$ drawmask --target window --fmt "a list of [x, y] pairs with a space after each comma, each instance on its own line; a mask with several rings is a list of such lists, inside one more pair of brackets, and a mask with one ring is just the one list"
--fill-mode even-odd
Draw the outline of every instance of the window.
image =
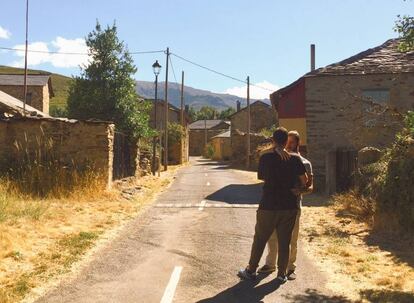
[[363, 90], [362, 94], [365, 100], [374, 102], [375, 103], [382, 105], [386, 105], [389, 101], [389, 89], [367, 89]]
[[376, 125], [385, 123], [385, 113], [390, 100], [389, 93], [389, 89], [366, 89], [362, 91], [363, 101], [364, 123], [366, 127], [371, 128], [376, 126]]

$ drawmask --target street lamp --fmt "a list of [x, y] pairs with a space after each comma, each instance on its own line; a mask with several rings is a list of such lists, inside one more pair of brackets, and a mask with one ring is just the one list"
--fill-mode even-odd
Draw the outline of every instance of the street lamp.
[[[152, 66], [155, 77], [155, 90], [154, 111], [154, 129], [156, 130], [157, 134], [153, 139], [153, 148], [152, 167], [152, 171], [153, 175], [155, 175], [155, 171], [156, 151], [157, 139], [158, 135], [157, 114], [157, 101], [158, 95], [157, 97], [158, 91], [158, 74], [159, 76], [161, 70], [161, 66], [158, 62], [158, 60], [156, 60], [156, 61]], [[158, 169], [160, 166], [160, 161], [158, 161]]]

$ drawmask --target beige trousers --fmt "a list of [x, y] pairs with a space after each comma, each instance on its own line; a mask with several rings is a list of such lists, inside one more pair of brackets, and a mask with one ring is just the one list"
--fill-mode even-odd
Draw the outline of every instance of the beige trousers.
[[[287, 269], [288, 271], [297, 269], [295, 264], [297, 256], [297, 245], [299, 233], [299, 227], [301, 211], [300, 209], [297, 214], [295, 224], [292, 233], [291, 241], [290, 243], [289, 260]], [[266, 265], [273, 267], [275, 267], [278, 253], [278, 241], [276, 232], [273, 232], [270, 238], [267, 243], [268, 250], [268, 254], [266, 258]]]

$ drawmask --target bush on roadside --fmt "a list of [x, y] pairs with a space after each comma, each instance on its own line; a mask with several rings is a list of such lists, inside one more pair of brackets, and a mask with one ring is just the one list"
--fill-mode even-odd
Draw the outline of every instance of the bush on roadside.
[[[405, 127], [396, 137], [394, 144], [384, 154], [379, 162], [362, 167], [355, 177], [355, 191], [353, 194], [356, 201], [375, 201], [374, 224], [375, 228], [383, 230], [395, 230], [414, 231], [414, 188], [413, 184], [414, 176], [414, 112], [408, 112], [405, 121]], [[360, 207], [365, 208], [362, 204]]]
[[214, 151], [214, 146], [211, 144], [207, 144], [204, 150], [204, 157], [207, 158], [212, 159], [214, 155], [215, 149]]

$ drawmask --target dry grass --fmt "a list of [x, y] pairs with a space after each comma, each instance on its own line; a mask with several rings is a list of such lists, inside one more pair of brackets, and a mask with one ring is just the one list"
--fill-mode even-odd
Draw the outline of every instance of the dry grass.
[[[385, 249], [378, 244], [369, 241], [372, 231], [372, 227], [370, 219], [372, 217], [370, 203], [357, 199], [351, 194], [334, 198], [335, 204], [328, 205], [304, 207], [301, 232], [305, 249], [309, 255], [313, 255], [320, 269], [328, 275], [328, 286], [336, 292], [361, 302], [401, 302], [409, 302], [406, 298], [414, 300], [414, 269], [411, 263], [396, 257], [393, 251]], [[405, 243], [402, 239], [394, 237], [394, 245], [400, 241], [399, 253], [412, 254], [411, 242]], [[384, 298], [401, 298], [394, 301], [382, 300], [378, 294], [384, 294]], [[307, 200], [325, 199], [317, 196], [310, 196]], [[377, 300], [371, 301], [372, 297]], [[322, 203], [311, 203], [319, 205]]]
[[350, 216], [367, 223], [372, 225], [375, 212], [375, 203], [373, 200], [363, 197], [352, 191], [342, 194], [335, 195], [332, 199], [333, 203], [339, 214], [343, 216]]
[[[149, 176], [136, 180], [129, 180], [115, 187], [110, 191], [104, 191], [100, 186], [79, 187], [77, 191], [63, 197], [34, 198], [29, 195], [16, 194], [16, 187], [9, 181], [0, 184], [0, 303], [18, 302], [25, 297], [36, 297], [36, 293], [43, 292], [43, 288], [63, 274], [71, 271], [73, 264], [82, 259], [83, 255], [93, 246], [98, 239], [104, 239], [128, 220], [136, 215], [143, 205], [153, 199], [157, 193], [171, 183], [176, 168], [171, 169], [167, 172], [162, 174], [161, 178]], [[124, 187], [139, 188], [134, 196], [126, 200], [121, 192]]]

